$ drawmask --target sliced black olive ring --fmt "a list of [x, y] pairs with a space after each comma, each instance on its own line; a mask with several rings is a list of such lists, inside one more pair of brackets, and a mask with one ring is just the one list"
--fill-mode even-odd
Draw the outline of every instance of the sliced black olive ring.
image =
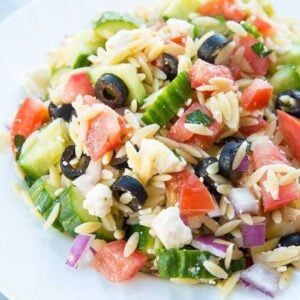
[[164, 53], [163, 53], [157, 61], [157, 67], [161, 69], [166, 75], [168, 80], [172, 81], [177, 75], [178, 71], [178, 58], [170, 54]]
[[[244, 172], [237, 170], [233, 170], [233, 162], [236, 154], [241, 145], [242, 145], [243, 141], [233, 141], [226, 144], [225, 145], [222, 150], [219, 157], [219, 168], [220, 174], [226, 178], [227, 179], [233, 182], [238, 180], [243, 176]], [[249, 142], [246, 151], [247, 155], [250, 151], [250, 144]]]
[[300, 233], [294, 233], [281, 237], [278, 243], [278, 247], [283, 247], [296, 246], [300, 246]]
[[111, 160], [110, 165], [115, 168], [119, 170], [122, 170], [128, 167], [128, 158], [127, 156], [124, 156], [120, 157], [115, 157]]
[[229, 40], [223, 35], [219, 33], [216, 33], [211, 36], [205, 40], [198, 50], [197, 53], [198, 58], [199, 58], [205, 61], [213, 64], [220, 51], [223, 48], [229, 43]]
[[295, 90], [290, 90], [282, 92], [278, 97], [276, 100], [276, 105], [275, 103], [276, 109], [277, 109], [281, 110], [289, 114], [298, 118], [300, 118], [300, 90], [297, 90], [293, 89]]
[[194, 167], [195, 171], [195, 173], [198, 177], [203, 179], [203, 182], [204, 184], [209, 190], [212, 194], [219, 196], [219, 192], [218, 194], [217, 189], [218, 184], [212, 179], [207, 171], [207, 168], [214, 163], [218, 163], [218, 159], [214, 157], [209, 157], [204, 159]]
[[127, 175], [123, 175], [125, 176], [120, 177], [112, 186], [113, 195], [115, 199], [119, 200], [120, 198], [123, 194], [128, 192], [132, 196], [132, 200], [128, 203], [128, 206], [135, 211], [138, 211], [143, 206], [146, 201], [148, 197], [147, 193], [143, 186], [136, 178]]
[[66, 148], [63, 153], [61, 158], [60, 165], [62, 173], [68, 178], [72, 180], [73, 180], [84, 174], [86, 170], [87, 169], [91, 159], [89, 156], [83, 154], [80, 159], [76, 167], [72, 166], [70, 162], [76, 157], [75, 152], [75, 147], [76, 146], [72, 145]]
[[114, 109], [124, 106], [126, 100], [128, 96], [129, 92], [128, 88], [122, 79], [117, 76], [113, 74], [108, 73], [102, 75], [97, 81], [94, 88], [95, 95], [97, 99]]
[[49, 115], [54, 119], [61, 118], [68, 122], [69, 121], [71, 121], [73, 115], [76, 115], [73, 107], [72, 104], [64, 104], [58, 107], [51, 102], [48, 107]]

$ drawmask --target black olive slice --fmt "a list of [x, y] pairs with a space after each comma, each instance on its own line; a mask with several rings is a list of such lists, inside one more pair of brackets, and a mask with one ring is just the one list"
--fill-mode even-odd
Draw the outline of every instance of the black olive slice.
[[275, 105], [276, 109], [282, 110], [290, 115], [300, 118], [300, 90], [294, 90], [296, 89], [292, 90], [288, 90], [281, 93], [276, 100]]
[[[243, 176], [244, 172], [237, 170], [233, 170], [232, 166], [236, 154], [243, 141], [233, 141], [226, 144], [225, 145], [222, 150], [219, 157], [219, 171], [221, 175], [230, 180], [234, 182], [238, 180]], [[250, 143], [247, 148], [247, 155], [250, 151]]]
[[128, 88], [122, 79], [117, 76], [113, 74], [108, 73], [102, 75], [98, 80], [95, 85], [94, 89], [96, 98], [113, 109], [122, 107], [124, 105], [129, 93]]
[[218, 159], [214, 157], [209, 157], [202, 160], [202, 161], [195, 166], [195, 173], [199, 178], [203, 178], [203, 182], [206, 187], [207, 185], [207, 187], [212, 194], [218, 194], [217, 189], [216, 191], [217, 185], [214, 181], [209, 175], [207, 171], [207, 169], [210, 165], [214, 163], [218, 163]]
[[219, 53], [219, 51], [229, 43], [229, 40], [223, 35], [219, 33], [216, 33], [211, 36], [205, 40], [198, 50], [197, 53], [198, 58], [199, 58], [205, 61], [213, 64], [214, 63], [216, 58]]
[[122, 156], [124, 157], [118, 157], [120, 158], [115, 157], [111, 160], [110, 165], [115, 168], [119, 170], [122, 170], [128, 167], [128, 157], [126, 156]]
[[72, 166], [70, 162], [76, 157], [75, 152], [75, 147], [76, 146], [72, 145], [66, 148], [63, 153], [61, 158], [60, 165], [62, 173], [68, 178], [72, 180], [73, 180], [84, 174], [86, 170], [87, 169], [91, 159], [89, 156], [83, 154], [79, 161], [78, 165], [75, 167]]
[[170, 54], [164, 53], [159, 57], [159, 58], [157, 61], [157, 67], [161, 69], [167, 76], [167, 79], [171, 81], [177, 76], [178, 70], [178, 58]]
[[143, 186], [136, 178], [126, 175], [120, 177], [112, 186], [113, 195], [118, 201], [120, 197], [121, 197], [123, 193], [129, 192], [132, 196], [132, 201], [127, 205], [135, 211], [138, 211], [143, 206], [146, 201], [148, 196], [146, 191]]
[[75, 113], [75, 111], [72, 105], [73, 104], [64, 104], [58, 107], [51, 102], [49, 105], [48, 109], [50, 116], [54, 119], [61, 118], [68, 122], [69, 121], [71, 121], [72, 117]]
[[296, 246], [300, 246], [300, 233], [294, 233], [281, 237], [278, 243], [278, 247], [283, 247]]

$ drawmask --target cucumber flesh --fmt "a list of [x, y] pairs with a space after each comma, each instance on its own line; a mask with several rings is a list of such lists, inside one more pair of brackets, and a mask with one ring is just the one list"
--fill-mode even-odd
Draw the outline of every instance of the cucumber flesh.
[[[156, 253], [157, 265], [160, 278], [180, 278], [203, 279], [212, 279], [217, 278], [210, 273], [204, 268], [203, 263], [208, 260], [217, 258], [208, 252], [197, 250], [191, 250], [163, 249], [159, 249]], [[245, 263], [243, 259], [232, 261], [231, 265], [227, 273], [231, 274], [237, 271], [241, 270], [245, 268]], [[219, 265], [223, 266], [223, 262]]]
[[300, 44], [292, 44], [291, 49], [286, 53], [282, 55], [279, 55], [276, 64], [279, 65], [288, 65], [286, 64], [297, 66], [297, 67], [300, 66]]
[[285, 66], [277, 71], [269, 80], [272, 85], [274, 88], [274, 93], [275, 95], [287, 90], [294, 89], [299, 89], [300, 87], [300, 78], [299, 74], [297, 70], [294, 66]]
[[163, 13], [163, 17], [164, 19], [175, 18], [179, 19], [188, 20], [188, 15], [193, 12], [196, 12], [200, 5], [200, 1], [198, 0], [171, 0], [171, 1]]
[[53, 71], [50, 78], [50, 85], [51, 87], [55, 87], [59, 85], [61, 81], [61, 77], [71, 72], [72, 70], [72, 68], [70, 67], [62, 67]]
[[145, 124], [158, 124], [162, 126], [166, 125], [173, 117], [175, 117], [179, 109], [184, 106], [187, 100], [192, 94], [192, 89], [190, 86], [189, 78], [187, 72], [182, 72], [167, 86], [157, 98], [155, 102], [149, 107], [143, 115], [142, 119]]
[[[59, 203], [60, 201], [61, 206], [60, 213], [58, 219], [61, 224], [66, 232], [74, 237], [76, 234], [74, 230], [77, 226], [83, 223], [93, 221], [99, 221], [97, 217], [90, 215], [86, 209], [83, 206], [84, 197], [77, 187], [70, 185], [58, 198]], [[97, 237], [102, 239], [109, 240], [113, 240], [113, 232], [108, 232], [102, 227], [95, 233]]]
[[139, 240], [137, 248], [143, 252], [148, 253], [147, 251], [149, 250], [153, 250], [154, 248], [154, 239], [149, 232], [150, 228], [142, 225], [136, 224], [131, 227], [131, 233], [138, 232], [139, 234]]
[[208, 25], [204, 23], [203, 22], [201, 18], [196, 18], [191, 21], [191, 23], [195, 26], [194, 31], [194, 35], [198, 37], [200, 37], [211, 31], [217, 32], [222, 34], [226, 34], [228, 31], [228, 29], [226, 25], [226, 20], [224, 17], [220, 16], [221, 17], [217, 17], [213, 18], [220, 24], [212, 25]]
[[102, 75], [106, 73], [110, 73], [115, 75], [122, 79], [128, 88], [129, 92], [128, 99], [127, 97], [126, 105], [129, 105], [132, 100], [136, 99], [139, 104], [142, 104], [144, 99], [147, 95], [146, 91], [143, 85], [138, 78], [136, 69], [132, 64], [123, 64], [108, 66], [102, 66], [91, 69], [88, 73], [94, 85]]
[[19, 158], [18, 163], [23, 171], [31, 177], [36, 179], [48, 173], [50, 167], [59, 163], [62, 154], [66, 147], [70, 142], [70, 140], [65, 122], [61, 119], [57, 119], [47, 125], [40, 130], [35, 137], [34, 141], [27, 139], [24, 144]]
[[[56, 202], [56, 197], [54, 193], [55, 189], [55, 188], [48, 183], [42, 178], [39, 178], [30, 188], [28, 192], [36, 208], [42, 215], [46, 220], [47, 218], [51, 212]], [[59, 230], [63, 232], [64, 230], [60, 223], [59, 223], [57, 219], [53, 224], [52, 226]]]
[[109, 39], [110, 37], [116, 33], [121, 30], [130, 30], [135, 29], [139, 27], [144, 23], [139, 19], [127, 14], [121, 14], [114, 12], [108, 11], [103, 13], [100, 17], [95, 23], [94, 28], [97, 34], [105, 39]]

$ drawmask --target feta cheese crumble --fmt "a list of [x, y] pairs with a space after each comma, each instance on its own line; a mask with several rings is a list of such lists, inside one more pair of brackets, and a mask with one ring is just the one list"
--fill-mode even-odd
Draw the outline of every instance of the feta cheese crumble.
[[185, 245], [191, 243], [192, 239], [192, 233], [190, 228], [184, 224], [180, 217], [180, 213], [178, 207], [169, 207], [169, 208], [162, 210], [154, 219], [152, 224], [152, 228], [160, 240], [167, 249], [173, 248], [177, 249], [181, 248]]
[[86, 198], [83, 203], [83, 207], [88, 210], [89, 214], [100, 217], [101, 218], [107, 215], [110, 211], [113, 204], [112, 193], [112, 192], [108, 186], [101, 184], [96, 184], [91, 191], [87, 193]]
[[174, 18], [170, 18], [167, 22], [167, 26], [168, 26], [171, 32], [172, 36], [179, 36], [181, 35], [193, 37], [194, 33], [194, 25], [191, 24], [183, 20], [176, 19]]

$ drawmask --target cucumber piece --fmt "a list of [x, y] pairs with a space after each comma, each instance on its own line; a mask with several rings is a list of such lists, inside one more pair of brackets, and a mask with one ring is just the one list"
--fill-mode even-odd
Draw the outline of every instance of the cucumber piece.
[[58, 86], [61, 81], [61, 77], [66, 74], [70, 73], [72, 70], [72, 68], [70, 67], [62, 67], [53, 71], [50, 78], [50, 82], [49, 82], [51, 87], [55, 87]]
[[155, 239], [153, 238], [149, 232], [150, 228], [142, 225], [136, 224], [131, 227], [131, 233], [138, 232], [139, 234], [139, 240], [137, 248], [143, 252], [148, 253], [147, 251], [151, 249], [152, 251], [154, 248], [154, 243]]
[[[55, 188], [48, 183], [42, 178], [39, 178], [30, 188], [28, 192], [36, 208], [42, 215], [46, 220], [47, 218], [51, 212], [56, 202], [56, 197], [54, 193], [55, 189]], [[53, 224], [52, 226], [62, 232], [64, 231], [63, 227], [62, 226], [57, 219]]]
[[276, 64], [279, 65], [287, 65], [287, 64], [296, 66], [300, 66], [300, 44], [293, 44], [292, 43], [291, 48], [289, 51], [282, 55], [278, 55], [277, 61]]
[[88, 73], [91, 78], [92, 82], [95, 84], [102, 75], [106, 73], [110, 73], [115, 75], [122, 79], [128, 88], [129, 94], [127, 100], [125, 104], [129, 105], [132, 100], [136, 99], [139, 104], [142, 104], [144, 99], [147, 95], [146, 91], [143, 85], [138, 78], [136, 69], [133, 65], [129, 64], [120, 64], [116, 65], [108, 66], [103, 66], [92, 68]]
[[275, 95], [287, 90], [294, 89], [299, 89], [300, 87], [300, 78], [299, 74], [297, 70], [294, 66], [285, 66], [277, 71], [269, 80], [272, 85], [274, 88], [274, 93]]
[[196, 37], [200, 37], [211, 31], [217, 32], [225, 35], [228, 31], [228, 29], [226, 25], [226, 20], [223, 16], [219, 16], [214, 18], [218, 23], [219, 24], [213, 25], [208, 25], [204, 23], [200, 16], [198, 19], [197, 17], [190, 21], [195, 26], [194, 30], [194, 34]]
[[[60, 213], [58, 219], [67, 233], [73, 236], [77, 235], [74, 230], [77, 226], [83, 223], [91, 221], [99, 221], [97, 217], [89, 214], [87, 210], [83, 206], [84, 197], [79, 189], [72, 185], [71, 184], [58, 198], [59, 203], [60, 202], [61, 206]], [[95, 233], [98, 238], [104, 239], [109, 241], [114, 239], [113, 232], [109, 232], [102, 227]]]
[[[208, 252], [197, 250], [190, 250], [164, 249], [160, 249], [156, 251], [157, 263], [158, 270], [160, 278], [181, 278], [204, 279], [212, 279], [217, 278], [211, 274], [204, 268], [203, 263], [208, 260], [215, 258], [217, 258]], [[231, 274], [237, 271], [241, 270], [245, 268], [245, 263], [244, 259], [232, 261], [230, 268], [227, 273]], [[223, 263], [220, 264], [223, 266]]]
[[175, 18], [179, 19], [188, 20], [188, 15], [193, 12], [196, 12], [200, 5], [200, 1], [198, 0], [171, 0], [171, 1], [163, 13], [163, 17], [164, 19]]
[[187, 72], [182, 72], [167, 86], [157, 98], [155, 102], [149, 107], [143, 115], [142, 119], [145, 124], [158, 124], [162, 126], [166, 125], [173, 117], [175, 117], [179, 109], [184, 106], [186, 101], [191, 95], [193, 90], [190, 86], [189, 78]]
[[26, 140], [24, 144], [19, 158], [18, 163], [22, 170], [31, 177], [36, 179], [48, 173], [50, 166], [56, 165], [60, 160], [62, 154], [67, 145], [69, 144], [70, 140], [65, 122], [61, 119], [57, 119], [44, 127], [37, 133], [33, 140], [30, 138]]
[[95, 30], [97, 34], [105, 39], [109, 39], [110, 37], [116, 33], [121, 30], [130, 30], [135, 29], [139, 27], [143, 24], [143, 21], [130, 15], [117, 13], [115, 12], [107, 11], [102, 14], [99, 19], [95, 22], [94, 26], [94, 30]]

